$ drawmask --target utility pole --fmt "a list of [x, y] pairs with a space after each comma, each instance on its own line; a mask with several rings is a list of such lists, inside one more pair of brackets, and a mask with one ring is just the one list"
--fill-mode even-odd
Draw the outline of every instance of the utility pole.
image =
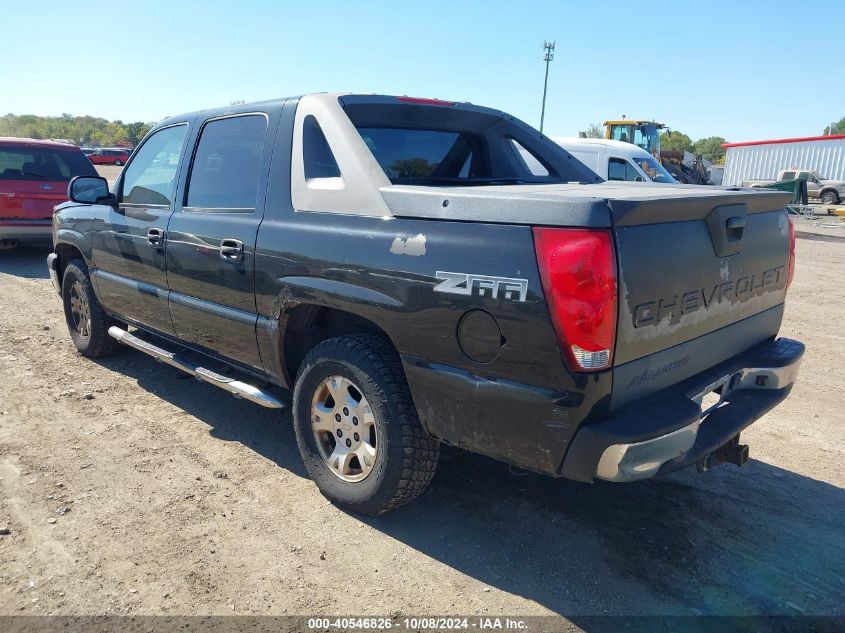
[[551, 42], [544, 41], [543, 50], [544, 48], [545, 74], [543, 96], [542, 105], [540, 127], [540, 132], [543, 132], [545, 108], [549, 68], [549, 64], [554, 58], [555, 41]]

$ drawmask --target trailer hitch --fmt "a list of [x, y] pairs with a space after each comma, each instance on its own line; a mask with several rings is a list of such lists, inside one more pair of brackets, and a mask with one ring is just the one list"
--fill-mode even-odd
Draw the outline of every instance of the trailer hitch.
[[749, 459], [749, 449], [748, 445], [739, 443], [739, 434], [724, 445], [712, 453], [703, 458], [696, 463], [697, 472], [705, 472], [725, 462], [732, 463], [742, 467]]

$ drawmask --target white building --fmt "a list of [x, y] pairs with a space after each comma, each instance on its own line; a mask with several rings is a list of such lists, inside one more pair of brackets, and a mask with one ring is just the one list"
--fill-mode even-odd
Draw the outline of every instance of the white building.
[[826, 179], [845, 180], [845, 134], [836, 135], [731, 143], [722, 144], [727, 150], [722, 186], [739, 186], [742, 180], [759, 179], [777, 179], [779, 172], [785, 169], [794, 169], [815, 170]]

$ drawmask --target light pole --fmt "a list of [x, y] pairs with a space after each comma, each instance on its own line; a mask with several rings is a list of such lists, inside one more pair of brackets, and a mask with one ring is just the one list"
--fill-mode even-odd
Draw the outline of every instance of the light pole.
[[547, 89], [549, 66], [550, 61], [554, 59], [555, 42], [550, 42], [544, 41], [543, 50], [544, 48], [545, 74], [543, 96], [541, 113], [540, 130], [541, 134], [543, 132], [545, 108]]

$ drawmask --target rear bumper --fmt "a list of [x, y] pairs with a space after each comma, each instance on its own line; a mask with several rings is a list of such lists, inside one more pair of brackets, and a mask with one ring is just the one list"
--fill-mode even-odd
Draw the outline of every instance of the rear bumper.
[[21, 241], [50, 241], [52, 237], [52, 219], [0, 219], [0, 239], [15, 239]]
[[[622, 482], [643, 479], [681, 469], [698, 462], [732, 441], [744, 429], [787, 397], [797, 376], [804, 351], [803, 343], [788, 339], [778, 339], [765, 342], [675, 386], [614, 412], [609, 419], [599, 423], [582, 426], [573, 439], [564, 459], [561, 474], [566, 477], [590, 483], [595, 478]], [[702, 398], [716, 390], [720, 401], [702, 410]]]

